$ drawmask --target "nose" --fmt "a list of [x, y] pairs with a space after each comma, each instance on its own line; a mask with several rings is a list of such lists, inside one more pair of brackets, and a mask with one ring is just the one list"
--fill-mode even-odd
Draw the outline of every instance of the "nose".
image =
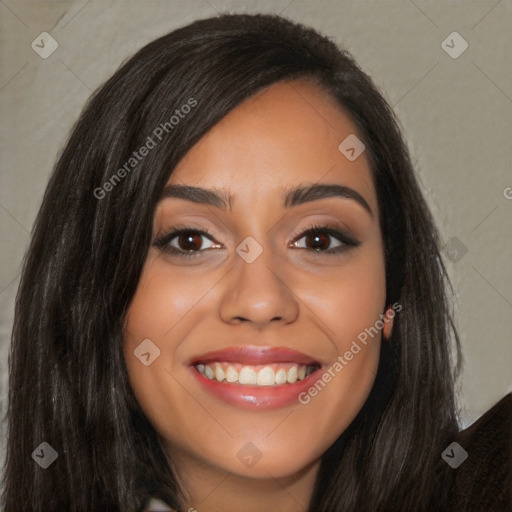
[[284, 272], [279, 272], [273, 264], [270, 250], [264, 250], [256, 260], [251, 263], [246, 262], [240, 257], [235, 261], [220, 307], [220, 314], [223, 321], [228, 323], [235, 324], [248, 321], [261, 330], [271, 322], [290, 323], [296, 320], [299, 308], [296, 297], [285, 281]]

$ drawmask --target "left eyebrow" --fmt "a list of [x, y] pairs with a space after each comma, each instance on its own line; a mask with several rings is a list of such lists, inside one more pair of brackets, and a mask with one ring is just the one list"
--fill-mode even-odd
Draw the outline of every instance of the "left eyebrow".
[[[317, 200], [334, 197], [356, 201], [359, 204], [369, 213], [373, 219], [374, 215], [368, 203], [360, 193], [349, 187], [337, 184], [316, 184], [308, 186], [302, 186], [285, 189], [281, 195], [283, 202], [285, 208], [289, 208]], [[234, 198], [233, 195], [221, 190], [208, 189], [186, 185], [169, 185], [164, 188], [160, 199], [169, 198], [178, 198], [201, 204], [205, 204], [226, 210], [227, 208], [231, 211]]]
[[334, 197], [353, 200], [360, 204], [370, 215], [373, 219], [374, 215], [368, 203], [360, 193], [349, 187], [337, 184], [314, 184], [314, 185], [303, 187], [298, 187], [290, 189], [285, 189], [283, 194], [284, 206], [288, 208], [309, 202], [321, 199]]

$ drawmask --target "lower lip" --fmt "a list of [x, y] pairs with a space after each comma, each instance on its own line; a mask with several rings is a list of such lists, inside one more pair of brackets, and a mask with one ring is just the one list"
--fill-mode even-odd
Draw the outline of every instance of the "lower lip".
[[320, 368], [306, 377], [306, 378], [293, 384], [287, 384], [276, 386], [253, 386], [222, 382], [211, 380], [199, 373], [196, 368], [192, 365], [191, 370], [196, 378], [204, 388], [208, 392], [227, 403], [242, 408], [247, 409], [270, 410], [285, 407], [294, 403], [298, 403], [298, 398], [299, 394], [306, 391], [313, 383], [317, 381], [322, 372], [322, 368]]

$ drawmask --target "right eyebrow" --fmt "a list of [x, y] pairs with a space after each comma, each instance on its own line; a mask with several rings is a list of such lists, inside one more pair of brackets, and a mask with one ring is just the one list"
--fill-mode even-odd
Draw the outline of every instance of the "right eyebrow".
[[178, 198], [201, 204], [205, 204], [214, 206], [218, 208], [231, 210], [232, 206], [233, 196], [221, 190], [217, 190], [209, 189], [187, 185], [169, 185], [164, 188], [160, 199], [169, 198]]

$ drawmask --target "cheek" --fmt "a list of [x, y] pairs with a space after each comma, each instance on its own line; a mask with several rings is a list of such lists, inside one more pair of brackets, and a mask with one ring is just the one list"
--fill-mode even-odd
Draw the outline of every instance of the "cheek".
[[[313, 279], [310, 273], [299, 273], [293, 279], [294, 290], [307, 306], [304, 311], [329, 339], [331, 346], [331, 358], [323, 374], [314, 386], [307, 391], [302, 402], [304, 414], [315, 419], [314, 428], [316, 432], [329, 432], [331, 442], [349, 425], [362, 407], [372, 388], [378, 368], [381, 338], [381, 320], [385, 304], [385, 267], [380, 238], [376, 236], [359, 251], [355, 251], [343, 264], [327, 267]], [[305, 431], [307, 437], [311, 432]]]
[[326, 331], [339, 351], [345, 351], [353, 339], [366, 329], [374, 325], [384, 310], [386, 295], [385, 267], [380, 243], [376, 242], [369, 244], [361, 252], [352, 254], [346, 264], [340, 266], [316, 279], [313, 284], [309, 275], [303, 276], [303, 284], [299, 285], [303, 290], [303, 295], [309, 306], [313, 309], [328, 328]]
[[378, 368], [381, 338], [381, 331], [375, 328], [385, 305], [385, 278], [383, 261], [368, 252], [346, 271], [340, 270], [335, 286], [329, 286], [327, 280], [322, 290], [318, 289], [309, 295], [310, 303], [318, 313], [322, 321], [329, 329], [325, 329], [333, 346], [333, 357], [323, 374], [302, 398], [305, 414], [315, 418], [315, 431], [329, 433], [324, 449], [346, 429], [360, 410], [367, 398], [373, 385]]
[[186, 274], [177, 270], [162, 258], [151, 253], [147, 261], [134, 297], [129, 307], [125, 324], [125, 349], [126, 353], [134, 350], [141, 341], [148, 338], [154, 341], [165, 356], [167, 368], [174, 367], [182, 361], [175, 361], [177, 349], [194, 324], [195, 317], [205, 301], [207, 296], [219, 279], [217, 274], [206, 276], [198, 270], [195, 274], [189, 270]]
[[153, 256], [146, 264], [137, 289], [128, 311], [126, 323], [127, 340], [131, 342], [136, 338], [161, 338], [172, 329], [175, 323], [186, 314], [201, 295], [201, 291], [195, 282], [194, 287], [190, 286], [190, 281], [183, 283], [175, 273], [170, 274], [167, 266]]
[[[158, 410], [168, 410], [167, 403], [179, 403], [180, 397], [172, 383], [172, 375], [177, 364], [175, 356], [177, 347], [185, 334], [180, 331], [180, 322], [193, 307], [205, 292], [188, 286], [175, 275], [168, 275], [170, 269], [157, 258], [149, 256], [138, 286], [127, 313], [124, 334], [124, 353], [129, 379], [137, 400], [148, 417], [156, 423]], [[140, 356], [149, 352], [149, 357]], [[144, 350], [139, 349], [144, 346]]]

